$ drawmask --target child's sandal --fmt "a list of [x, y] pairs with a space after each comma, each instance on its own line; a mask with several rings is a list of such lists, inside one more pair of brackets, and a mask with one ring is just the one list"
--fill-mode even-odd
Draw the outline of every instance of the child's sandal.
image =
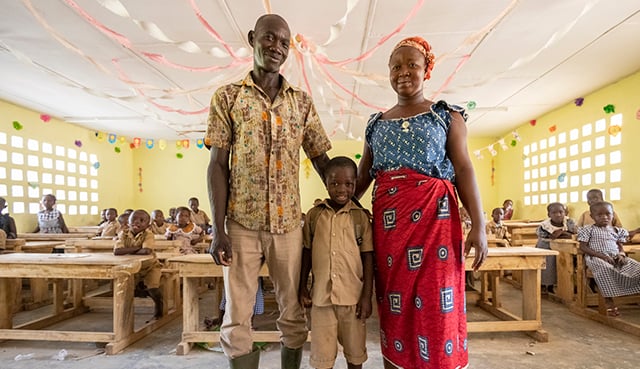
[[611, 307], [613, 308], [608, 308], [606, 312], [607, 312], [607, 316], [613, 317], [617, 317], [620, 315], [619, 311], [617, 307]]

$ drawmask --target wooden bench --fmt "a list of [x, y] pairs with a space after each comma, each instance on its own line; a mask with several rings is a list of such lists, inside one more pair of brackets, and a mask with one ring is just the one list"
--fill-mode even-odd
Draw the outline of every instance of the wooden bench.
[[[114, 247], [116, 240], [110, 239], [67, 239], [64, 243], [68, 252], [113, 252]], [[166, 253], [173, 252], [179, 254], [179, 250], [185, 241], [181, 240], [155, 240], [153, 246], [154, 251]]]
[[537, 226], [533, 227], [513, 227], [510, 232], [511, 234], [510, 244], [515, 247], [522, 246], [528, 246], [535, 247], [538, 241], [538, 237], [536, 232]]
[[70, 234], [79, 233], [90, 233], [97, 234], [99, 230], [99, 226], [67, 226], [68, 229]]
[[[548, 333], [542, 329], [540, 293], [541, 289], [540, 282], [541, 269], [545, 267], [545, 256], [556, 255], [555, 251], [525, 247], [511, 248], [490, 248], [488, 258], [480, 270], [484, 272], [498, 272], [502, 270], [519, 270], [523, 272], [522, 295], [522, 312], [511, 312], [501, 306], [500, 289], [497, 280], [492, 281], [494, 288], [490, 292], [484, 287], [480, 293], [478, 305], [502, 320], [500, 321], [468, 322], [468, 332], [524, 331], [543, 343], [548, 340]], [[212, 257], [206, 253], [174, 257], [167, 260], [168, 267], [176, 268], [183, 281], [183, 329], [182, 338], [177, 348], [177, 355], [186, 355], [195, 342], [219, 342], [221, 333], [200, 330], [198, 282], [203, 277], [223, 278], [224, 268], [214, 263]], [[263, 342], [280, 342], [280, 331], [252, 331], [254, 341]], [[466, 269], [472, 271], [473, 251], [466, 261]], [[259, 276], [268, 276], [268, 269], [264, 264]]]

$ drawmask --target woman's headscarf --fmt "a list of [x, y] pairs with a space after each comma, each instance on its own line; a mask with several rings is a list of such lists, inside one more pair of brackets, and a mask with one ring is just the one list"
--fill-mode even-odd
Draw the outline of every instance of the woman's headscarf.
[[422, 53], [425, 58], [427, 66], [425, 75], [424, 80], [430, 79], [431, 71], [433, 69], [435, 56], [431, 51], [431, 46], [427, 41], [422, 38], [418, 36], [402, 39], [393, 49], [392, 54], [399, 48], [405, 46], [412, 47], [416, 49]]

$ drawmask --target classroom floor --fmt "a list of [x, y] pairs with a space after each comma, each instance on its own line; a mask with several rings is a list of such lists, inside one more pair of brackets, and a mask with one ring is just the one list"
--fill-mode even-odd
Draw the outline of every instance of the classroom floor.
[[[640, 367], [640, 338], [575, 315], [562, 305], [543, 298], [543, 328], [549, 332], [549, 343], [539, 343], [523, 333], [473, 333], [469, 335], [470, 368], [479, 369], [512, 368], [552, 368], [634, 369]], [[196, 346], [187, 356], [178, 356], [174, 353], [181, 334], [181, 317], [177, 319], [130, 346], [117, 355], [107, 356], [93, 343], [31, 341], [10, 341], [0, 342], [0, 367], [22, 369], [40, 367], [74, 369], [98, 368], [102, 369], [187, 368], [209, 369], [228, 368], [227, 360], [215, 345], [209, 350]], [[70, 330], [92, 326], [99, 331], [101, 325], [110, 323], [110, 313], [97, 311], [89, 313], [57, 325]], [[364, 364], [363, 368], [382, 368], [377, 331], [378, 324], [377, 319], [369, 319], [368, 324], [368, 346], [369, 360]], [[269, 369], [280, 368], [279, 344], [267, 344], [261, 356], [260, 368]], [[257, 329], [273, 329], [276, 313], [267, 305], [267, 312], [256, 320]], [[469, 321], [494, 320], [491, 316], [476, 307], [468, 306]], [[627, 306], [620, 312], [630, 318], [640, 322], [640, 306]], [[202, 295], [200, 302], [203, 315], [212, 305], [214, 291], [209, 291]], [[517, 304], [519, 291], [510, 287], [505, 297], [505, 304]], [[136, 315], [141, 321], [151, 314], [142, 307], [136, 310]], [[307, 343], [303, 358], [302, 369], [308, 369], [309, 348]], [[339, 356], [335, 369], [347, 368], [344, 359]], [[15, 361], [16, 355], [33, 354], [30, 359]], [[67, 353], [63, 361], [58, 361], [56, 357], [64, 349]]]

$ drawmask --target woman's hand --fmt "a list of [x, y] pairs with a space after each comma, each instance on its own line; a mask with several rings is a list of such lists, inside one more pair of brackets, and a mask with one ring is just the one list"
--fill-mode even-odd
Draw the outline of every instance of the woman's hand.
[[472, 265], [474, 271], [477, 271], [481, 267], [485, 260], [487, 256], [488, 251], [487, 246], [486, 235], [483, 229], [479, 229], [482, 227], [472, 226], [472, 228], [467, 236], [465, 243], [465, 248], [464, 257], [468, 256], [471, 248], [473, 247], [475, 251], [474, 261]]

